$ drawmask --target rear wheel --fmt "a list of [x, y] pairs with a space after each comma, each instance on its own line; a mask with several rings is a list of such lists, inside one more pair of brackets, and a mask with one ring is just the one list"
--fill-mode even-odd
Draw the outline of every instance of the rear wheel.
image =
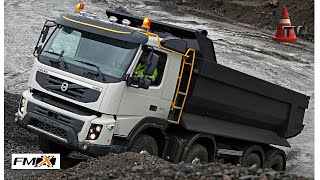
[[274, 170], [277, 171], [284, 171], [285, 169], [285, 161], [283, 155], [285, 155], [285, 153], [281, 150], [274, 148], [271, 150], [270, 150], [266, 156], [266, 161], [265, 168], [269, 168]]
[[196, 164], [197, 163], [208, 163], [208, 154], [207, 149], [203, 146], [199, 144], [193, 144], [189, 150], [186, 157], [185, 162], [188, 163]]
[[244, 167], [249, 167], [255, 164], [256, 164], [258, 168], [261, 168], [262, 166], [262, 164], [260, 156], [254, 153], [250, 153], [250, 154], [244, 156], [241, 162], [241, 165]]
[[139, 153], [147, 153], [151, 155], [158, 156], [158, 146], [156, 140], [152, 137], [148, 135], [144, 134], [140, 134], [134, 139], [129, 149], [129, 151]]
[[51, 141], [45, 138], [41, 137], [39, 137], [39, 146], [42, 152], [47, 153], [59, 153], [62, 158], [64, 158], [68, 156], [72, 151], [72, 150], [61, 145]]
[[281, 155], [277, 155], [273, 157], [272, 157], [269, 162], [266, 168], [270, 168], [276, 171], [283, 171], [284, 169], [283, 157]]

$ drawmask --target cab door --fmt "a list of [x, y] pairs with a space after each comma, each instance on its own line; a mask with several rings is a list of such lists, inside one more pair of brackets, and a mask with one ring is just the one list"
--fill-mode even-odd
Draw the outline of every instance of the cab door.
[[[161, 118], [166, 119], [170, 110], [171, 100], [165, 99], [162, 98], [163, 91], [165, 86], [165, 81], [167, 77], [167, 71], [170, 63], [171, 53], [167, 53], [155, 48], [154, 51], [155, 54], [159, 55], [159, 60], [157, 68], [158, 75], [155, 81], [148, 89], [138, 88], [130, 86], [125, 87], [119, 108], [118, 115], [127, 116], [135, 116], [144, 117], [148, 116]], [[134, 64], [134, 68], [131, 68], [131, 75], [133, 74], [135, 67], [139, 64], [140, 58], [137, 58], [136, 62], [132, 64]], [[144, 52], [141, 52], [139, 57], [143, 57], [142, 53], [151, 53], [145, 50]]]

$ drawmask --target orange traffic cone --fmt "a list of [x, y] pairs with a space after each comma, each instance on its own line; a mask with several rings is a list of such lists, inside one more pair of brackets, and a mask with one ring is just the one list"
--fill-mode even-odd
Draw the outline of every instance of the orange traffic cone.
[[290, 21], [288, 12], [286, 6], [284, 6], [283, 9], [282, 16], [279, 23], [277, 31], [275, 36], [273, 36], [273, 40], [280, 42], [293, 42], [297, 41], [297, 38], [294, 33], [293, 29], [290, 29], [289, 32], [289, 37], [287, 37], [285, 32], [286, 30], [282, 27], [287, 26], [291, 26], [291, 22]]

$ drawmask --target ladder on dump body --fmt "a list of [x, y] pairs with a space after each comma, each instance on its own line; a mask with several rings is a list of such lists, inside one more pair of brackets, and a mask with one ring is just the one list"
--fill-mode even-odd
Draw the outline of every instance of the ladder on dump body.
[[[185, 104], [188, 93], [189, 88], [192, 76], [194, 64], [195, 56], [195, 50], [190, 48], [183, 57], [182, 65], [180, 71], [179, 77], [178, 78], [178, 82], [175, 95], [172, 103], [171, 110], [173, 113], [173, 119], [174, 117], [176, 112], [178, 112], [178, 118], [176, 119], [170, 120], [168, 121], [177, 124], [179, 124], [182, 114], [183, 109]], [[185, 65], [191, 66], [190, 67], [190, 73], [188, 77], [188, 81], [186, 87], [181, 87], [181, 83], [184, 72]], [[183, 98], [181, 106], [178, 105], [178, 101], [177, 101], [179, 96], [183, 96]], [[191, 62], [187, 62], [187, 58], [188, 60], [191, 56], [192, 57]], [[192, 56], [187, 55], [191, 52], [192, 52]], [[185, 89], [185, 92], [183, 92], [183, 89]]]

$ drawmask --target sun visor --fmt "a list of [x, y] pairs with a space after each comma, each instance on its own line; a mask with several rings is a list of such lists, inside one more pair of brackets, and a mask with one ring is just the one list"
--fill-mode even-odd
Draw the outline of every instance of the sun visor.
[[64, 15], [55, 21], [56, 24], [70, 27], [76, 29], [96, 34], [116, 39], [120, 40], [125, 41], [142, 44], [146, 44], [148, 41], [148, 36], [144, 34], [137, 32], [134, 30], [114, 24], [105, 23], [101, 21], [82, 17], [80, 16]]

